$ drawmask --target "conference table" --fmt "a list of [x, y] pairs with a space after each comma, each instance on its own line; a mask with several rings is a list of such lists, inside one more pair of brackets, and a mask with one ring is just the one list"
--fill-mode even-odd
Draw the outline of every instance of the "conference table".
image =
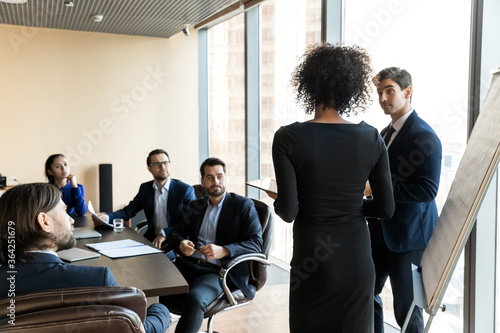
[[[157, 253], [123, 258], [113, 259], [101, 254], [100, 258], [88, 259], [74, 262], [73, 264], [78, 265], [105, 267], [109, 267], [115, 277], [118, 284], [122, 286], [132, 286], [142, 290], [147, 297], [163, 296], [186, 293], [189, 291], [187, 282], [171, 260], [166, 257], [165, 253]], [[128, 239], [134, 240], [147, 245], [153, 246], [152, 243], [131, 228], [125, 227], [122, 232], [114, 232], [112, 228], [104, 226], [98, 226], [94, 229], [101, 234], [101, 238], [78, 239], [76, 247], [88, 250], [91, 250], [84, 244], [104, 242]], [[85, 227], [94, 228], [93, 220], [89, 217], [84, 216], [75, 218], [75, 227]]]

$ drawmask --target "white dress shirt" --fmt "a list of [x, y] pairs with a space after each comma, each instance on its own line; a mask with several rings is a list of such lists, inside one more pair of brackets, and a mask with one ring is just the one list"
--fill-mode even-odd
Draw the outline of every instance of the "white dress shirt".
[[160, 192], [155, 182], [153, 182], [153, 187], [155, 191], [155, 208], [154, 217], [155, 235], [161, 235], [165, 236], [163, 229], [169, 227], [167, 219], [167, 208], [168, 194], [169, 188], [171, 181], [170, 176], [167, 181], [163, 187]]
[[[388, 144], [387, 145], [387, 149], [391, 145], [393, 141], [403, 126], [406, 121], [413, 112], [415, 110], [413, 109], [407, 113], [400, 118], [394, 123], [391, 123], [395, 131], [392, 135], [392, 136]], [[385, 135], [384, 138], [385, 140]]]
[[58, 254], [55, 252], [51, 250], [32, 250], [34, 251], [30, 251], [28, 252], [36, 253], [40, 253], [51, 254], [57, 257], [58, 257]]

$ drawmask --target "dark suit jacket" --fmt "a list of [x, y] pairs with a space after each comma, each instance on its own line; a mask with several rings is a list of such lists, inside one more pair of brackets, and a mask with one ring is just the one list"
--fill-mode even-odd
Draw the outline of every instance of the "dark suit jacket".
[[[226, 193], [219, 217], [217, 227], [215, 244], [227, 248], [230, 252], [229, 257], [234, 257], [242, 254], [251, 253], [260, 253], [262, 249], [262, 233], [261, 224], [256, 210], [252, 200], [238, 195], [234, 193]], [[168, 239], [169, 246], [172, 246], [176, 250], [178, 249], [181, 241], [189, 238], [195, 243], [198, 238], [199, 231], [208, 205], [208, 197], [203, 197], [192, 202], [189, 207], [183, 215], [183, 219], [175, 226]], [[249, 269], [247, 264], [243, 263], [234, 267], [229, 273], [229, 278], [248, 298], [252, 299], [255, 294], [255, 286], [249, 283]]]
[[[15, 275], [15, 291], [16, 295], [42, 290], [64, 288], [102, 286], [118, 286], [112, 273], [108, 267], [77, 266], [63, 263], [59, 258], [51, 254], [45, 253], [36, 253], [33, 258], [25, 262], [17, 262], [15, 268], [17, 272]], [[0, 284], [0, 298], [8, 297], [9, 284], [6, 282], [6, 278], [12, 275], [7, 273], [7, 265], [3, 264], [0, 268], [0, 277], [3, 281]]]
[[[132, 201], [124, 208], [109, 214], [109, 219], [110, 223], [114, 218], [121, 218], [127, 220], [133, 217], [142, 210], [144, 210], [148, 224], [148, 228], [144, 236], [151, 241], [156, 237], [154, 225], [155, 199], [155, 194], [153, 186], [153, 180], [145, 183], [141, 184], [139, 191]], [[189, 185], [179, 180], [171, 179], [171, 181], [168, 193], [167, 208], [167, 221], [171, 227], [178, 221], [182, 219], [181, 211], [192, 201], [196, 199], [193, 188]], [[165, 230], [167, 235], [169, 231]]]
[[[380, 223], [384, 240], [388, 248], [394, 252], [404, 252], [425, 249], [434, 229], [438, 216], [435, 200], [438, 190], [441, 168], [442, 147], [439, 139], [430, 126], [413, 111], [396, 136], [388, 149], [396, 209], [391, 219], [369, 220], [370, 224], [375, 223]], [[388, 126], [380, 133], [383, 137], [388, 130]]]

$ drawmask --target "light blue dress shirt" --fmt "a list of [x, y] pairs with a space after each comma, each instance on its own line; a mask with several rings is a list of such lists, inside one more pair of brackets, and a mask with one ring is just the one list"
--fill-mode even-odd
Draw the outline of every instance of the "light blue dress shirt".
[[[216, 239], [216, 234], [218, 222], [222, 206], [225, 199], [225, 195], [217, 206], [212, 207], [209, 201], [202, 223], [196, 244], [197, 247], [201, 247], [210, 244], [214, 244]], [[197, 250], [193, 253], [192, 257], [203, 259], [205, 259], [204, 255], [200, 253], [201, 252]], [[208, 262], [221, 266], [220, 265], [220, 259], [213, 259]]]
[[169, 227], [167, 219], [167, 210], [168, 192], [171, 181], [170, 176], [167, 181], [163, 187], [161, 193], [157, 186], [155, 182], [153, 182], [153, 187], [155, 190], [155, 210], [154, 217], [155, 235], [161, 234], [165, 237], [164, 229]]

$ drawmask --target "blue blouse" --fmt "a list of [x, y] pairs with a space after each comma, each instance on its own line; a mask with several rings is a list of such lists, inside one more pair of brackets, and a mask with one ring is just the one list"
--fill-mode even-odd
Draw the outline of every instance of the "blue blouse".
[[71, 182], [68, 181], [66, 185], [60, 189], [62, 193], [62, 198], [63, 202], [67, 205], [67, 214], [73, 217], [76, 216], [83, 216], [87, 211], [87, 206], [85, 200], [85, 191], [83, 185], [79, 184], [77, 188], [73, 188], [71, 185]]

